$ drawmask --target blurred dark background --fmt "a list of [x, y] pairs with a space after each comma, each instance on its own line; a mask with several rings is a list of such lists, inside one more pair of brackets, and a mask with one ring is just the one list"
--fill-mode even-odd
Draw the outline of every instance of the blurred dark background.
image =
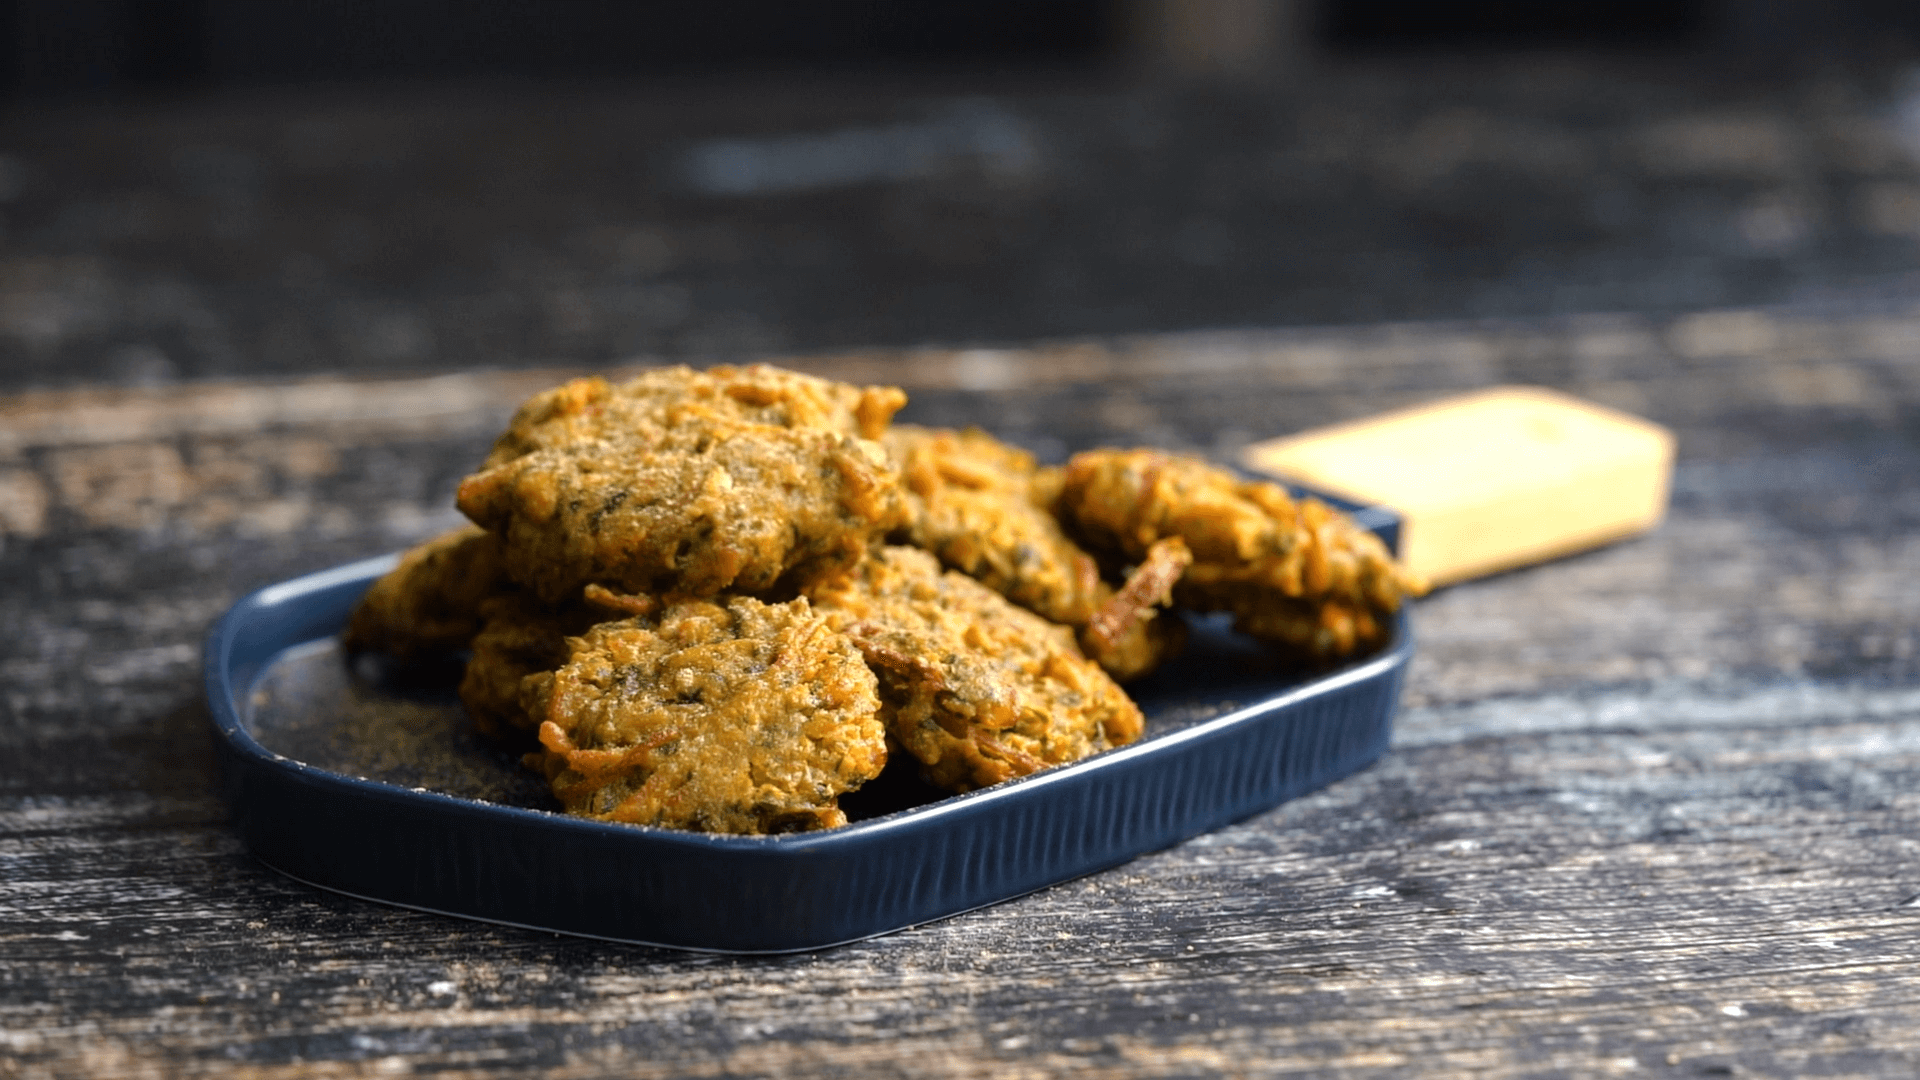
[[606, 0], [10, 0], [0, 4], [0, 387], [339, 371], [401, 371], [935, 344], [967, 345], [1184, 328], [1675, 311], [1734, 305], [1906, 305], [1920, 253], [1920, 84], [1913, 76], [1920, 6], [1883, 0], [1674, 0], [1670, 3], [1227, 0], [623, 3]]
[[1364, 54], [1533, 48], [1708, 49], [1765, 56], [1886, 52], [1912, 41], [1920, 9], [1899, 0], [1565, 0], [1553, 4], [1517, 0], [1057, 0], [918, 0], [908, 3], [752, 0], [705, 4], [591, 0], [8, 0], [0, 5], [0, 28], [7, 36], [5, 85], [17, 95], [121, 94], [364, 79], [626, 77], [781, 66], [796, 69], [1046, 66], [1104, 66], [1213, 45], [1270, 66], [1290, 53]]

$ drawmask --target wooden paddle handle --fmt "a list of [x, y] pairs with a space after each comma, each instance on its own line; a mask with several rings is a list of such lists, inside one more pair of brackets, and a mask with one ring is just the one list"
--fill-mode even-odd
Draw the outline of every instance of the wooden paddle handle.
[[1248, 467], [1363, 502], [1384, 504], [1402, 513], [1401, 556], [1410, 569], [1439, 586], [1577, 552], [1644, 532], [1659, 523], [1667, 504], [1674, 451], [1673, 434], [1659, 425], [1548, 389], [1507, 385], [1357, 421], [1254, 444], [1244, 454]]

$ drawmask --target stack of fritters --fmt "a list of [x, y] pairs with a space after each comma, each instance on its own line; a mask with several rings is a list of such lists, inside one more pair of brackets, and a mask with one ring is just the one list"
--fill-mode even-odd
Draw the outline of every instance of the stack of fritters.
[[1170, 603], [1233, 611], [1241, 628], [1324, 662], [1376, 644], [1409, 582], [1373, 538], [1311, 500], [1296, 504], [1271, 485], [1247, 485], [1198, 462], [1141, 451], [1097, 451], [1052, 469], [982, 433], [888, 426], [906, 398], [897, 388], [861, 388], [762, 366], [654, 369], [624, 384], [579, 379], [529, 400], [457, 498], [474, 525], [417, 547], [368, 592], [348, 626], [347, 645], [407, 655], [440, 648], [470, 651], [460, 695], [483, 733], [537, 745], [526, 755], [570, 813], [636, 824], [735, 833], [781, 832], [844, 825], [837, 798], [877, 776], [893, 751], [941, 788], [965, 792], [1137, 740], [1143, 717], [1116, 682], [1146, 674], [1178, 646], [1183, 623], [1156, 610]]
[[1135, 560], [1156, 570], [1132, 580], [1133, 590], [1117, 590], [1102, 578], [1097, 561], [1070, 538], [1055, 513], [1064, 478], [1061, 469], [1039, 467], [1029, 453], [1007, 445], [976, 429], [957, 432], [904, 425], [888, 430], [885, 439], [906, 485], [910, 521], [903, 538], [1014, 602], [1052, 621], [1074, 628], [1085, 651], [1116, 678], [1125, 682], [1147, 673], [1179, 645], [1183, 623], [1153, 617], [1153, 606], [1162, 603], [1181, 566], [1166, 574], [1162, 560]]
[[831, 625], [856, 645], [879, 679], [888, 731], [922, 764], [925, 779], [948, 790], [965, 792], [1134, 741], [1143, 729], [1143, 715], [1115, 682], [1079, 652], [1070, 630], [1023, 609], [969, 577], [942, 569], [930, 554], [907, 546], [879, 549], [852, 571], [825, 577], [811, 585], [810, 594]]

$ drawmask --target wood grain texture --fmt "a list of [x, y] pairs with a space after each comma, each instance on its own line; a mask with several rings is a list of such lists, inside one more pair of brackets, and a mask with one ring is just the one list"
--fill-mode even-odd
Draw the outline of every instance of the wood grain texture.
[[[983, 423], [1052, 457], [1098, 442], [1155, 443], [1227, 455], [1246, 441], [1498, 380], [1539, 382], [1636, 409], [1675, 429], [1681, 442], [1672, 515], [1657, 533], [1632, 543], [1438, 592], [1417, 610], [1420, 645], [1394, 750], [1381, 764], [1318, 794], [1118, 869], [972, 914], [823, 953], [780, 958], [704, 957], [468, 923], [334, 896], [279, 877], [246, 857], [225, 825], [197, 683], [197, 642], [211, 620], [245, 589], [410, 542], [451, 522], [450, 491], [512, 401], [494, 389], [538, 378], [476, 376], [443, 414], [367, 416], [371, 384], [330, 383], [253, 428], [207, 429], [195, 401], [259, 394], [231, 383], [137, 399], [140, 426], [98, 438], [22, 437], [9, 456], [10, 496], [0, 577], [0, 1077], [374, 1075], [737, 1076], [1909, 1076], [1920, 1067], [1920, 418], [1920, 319], [1715, 311], [1692, 317], [1169, 336], [1037, 348], [988, 361], [938, 354], [809, 359], [821, 371], [894, 370], [922, 423]], [[15, 431], [59, 432], [60, 402], [24, 396], [0, 402]]]
[[[1665, 312], [1807, 301], [1866, 289], [1903, 303], [1920, 249], [1920, 172], [1903, 118], [1910, 57], [1890, 40], [1885, 54], [1780, 70], [1694, 54], [1398, 56], [1390, 62], [1330, 60], [1287, 84], [1136, 83], [1107, 71], [906, 71], [874, 77], [523, 82], [508, 86], [349, 85], [181, 95], [135, 103], [20, 103], [0, 115], [5, 242], [0, 255], [0, 389], [332, 373], [363, 375], [526, 367], [546, 360], [606, 365], [640, 354], [713, 360], [892, 343], [1021, 343], [1063, 335], [1628, 310]], [[727, 159], [760, 163], [716, 186]], [[990, 358], [969, 373], [998, 377]]]

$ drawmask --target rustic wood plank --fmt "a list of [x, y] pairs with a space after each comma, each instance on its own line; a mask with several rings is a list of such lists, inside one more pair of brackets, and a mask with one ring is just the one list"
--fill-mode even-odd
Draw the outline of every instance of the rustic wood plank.
[[[815, 956], [758, 960], [692, 957], [462, 924], [326, 896], [273, 877], [179, 808], [136, 797], [55, 800], [29, 823], [8, 820], [10, 893], [42, 917], [9, 922], [9, 1029], [22, 1066], [46, 1060], [75, 1075], [118, 1060], [198, 1073], [234, 1058], [273, 1073], [315, 1056], [343, 1065], [557, 1065], [564, 1074], [793, 1074], [913, 1061], [915, 1075], [991, 1075], [1006, 1063], [1046, 1068], [1076, 1061], [1108, 1076], [1188, 1062], [1214, 1070], [1260, 1061], [1273, 1076], [1406, 1065], [1524, 1075], [1543, 1068], [1591, 1073], [1678, 1060], [1694, 1072], [1727, 1066], [1837, 1075], [1884, 1075], [1887, 1047], [1915, 1045], [1914, 850], [1920, 712], [1898, 722], [1729, 733], [1678, 728], [1623, 738], [1611, 732], [1515, 737], [1410, 749], [1332, 790], [1114, 872], [949, 922]], [[107, 877], [123, 882], [84, 913], [58, 912], [58, 897]], [[113, 1002], [58, 993], [100, 979], [117, 988]], [[49, 810], [78, 819], [31, 851]], [[146, 1032], [158, 1016], [169, 1018], [159, 1045]], [[200, 885], [153, 888], [153, 877]]]
[[[1143, 441], [1226, 454], [1249, 439], [1494, 380], [1539, 382], [1637, 407], [1680, 435], [1674, 506], [1660, 531], [1628, 544], [1442, 591], [1419, 605], [1420, 647], [1394, 752], [1378, 766], [1311, 797], [1121, 868], [986, 910], [825, 953], [779, 958], [703, 957], [474, 924], [333, 896], [281, 878], [248, 859], [224, 826], [197, 687], [197, 638], [246, 588], [407, 543], [450, 522], [449, 493], [511, 401], [483, 395], [435, 419], [353, 413], [384, 384], [338, 383], [263, 420], [261, 430], [195, 428], [195, 399], [255, 392], [221, 384], [141, 399], [141, 424], [93, 437], [23, 437], [8, 468], [44, 495], [38, 515], [9, 509], [0, 575], [0, 1076], [497, 1074], [537, 1069], [561, 1076], [1094, 1075], [1899, 1076], [1920, 1068], [1920, 648], [1920, 499], [1918, 325], [1772, 311], [1689, 317], [1171, 336], [1068, 346], [964, 370], [900, 367], [922, 422], [985, 423], [1052, 456], [1103, 441]], [[17, 430], [54, 431], [61, 404], [16, 396], [0, 413], [41, 417]]]

